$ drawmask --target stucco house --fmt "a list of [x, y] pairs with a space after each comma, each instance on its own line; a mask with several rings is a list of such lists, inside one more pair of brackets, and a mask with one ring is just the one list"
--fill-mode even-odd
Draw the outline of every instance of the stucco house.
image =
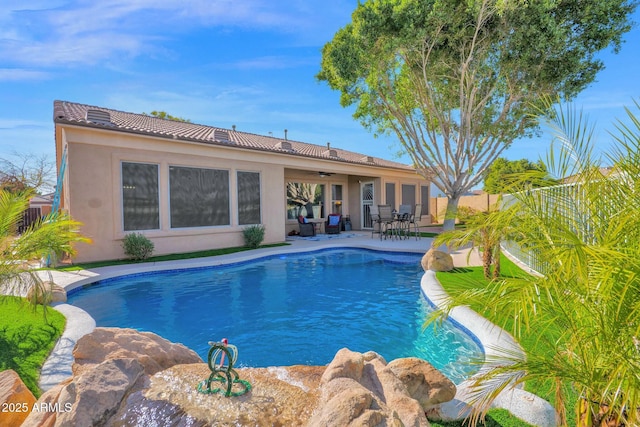
[[371, 229], [370, 205], [386, 203], [393, 205], [422, 203], [424, 224], [429, 223], [429, 183], [410, 166], [333, 147], [328, 143], [324, 146], [289, 140], [285, 130], [282, 138], [264, 136], [228, 129], [156, 118], [145, 115], [63, 101], [54, 101], [55, 142], [58, 165], [65, 163], [60, 206], [84, 224], [81, 232], [91, 238], [94, 243], [78, 245], [77, 262], [123, 258], [122, 240], [128, 232], [141, 232], [155, 243], [155, 254], [175, 253], [244, 245], [242, 230], [249, 224], [264, 224], [266, 231], [264, 243], [283, 242], [290, 231], [298, 228], [297, 217], [301, 215], [310, 218], [326, 218], [331, 212], [349, 216], [353, 230]]

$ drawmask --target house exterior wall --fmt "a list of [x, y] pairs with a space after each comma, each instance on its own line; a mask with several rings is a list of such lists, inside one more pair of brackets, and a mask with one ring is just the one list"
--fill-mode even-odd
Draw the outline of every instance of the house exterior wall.
[[230, 184], [230, 206], [236, 206], [236, 171], [258, 172], [260, 176], [261, 194], [261, 218], [266, 230], [264, 244], [284, 241], [284, 207], [275, 201], [284, 200], [283, 180], [284, 166], [267, 162], [248, 153], [226, 152], [189, 144], [186, 148], [184, 142], [170, 142], [131, 135], [101, 135], [80, 129], [67, 129], [65, 133], [68, 146], [68, 165], [66, 175], [66, 195], [64, 208], [68, 210], [73, 218], [82, 222], [81, 232], [92, 239], [93, 244], [78, 244], [76, 262], [123, 258], [122, 241], [126, 233], [123, 228], [121, 181], [121, 162], [159, 164], [160, 229], [142, 231], [155, 245], [154, 255], [176, 253], [245, 245], [242, 233], [243, 226], [238, 225], [237, 210], [231, 209], [231, 225], [172, 229], [169, 224], [168, 171], [169, 165], [198, 167], [229, 170]]
[[[343, 215], [350, 215], [353, 229], [361, 229], [360, 181], [375, 181], [376, 199], [381, 200], [384, 180], [415, 184], [417, 188], [427, 182], [413, 171], [371, 166], [269, 152], [162, 138], [146, 135], [68, 125], [56, 124], [56, 151], [60, 159], [63, 146], [67, 145], [68, 161], [63, 187], [62, 208], [67, 210], [73, 218], [83, 223], [81, 232], [92, 240], [93, 244], [77, 244], [76, 263], [123, 258], [122, 242], [126, 234], [123, 223], [121, 162], [156, 164], [159, 169], [159, 229], [140, 231], [155, 244], [154, 255], [187, 252], [244, 245], [242, 231], [245, 226], [238, 225], [236, 171], [260, 173], [261, 220], [266, 229], [264, 244], [283, 242], [290, 230], [297, 229], [297, 221], [287, 219], [286, 183], [292, 181], [310, 181], [326, 184], [325, 207], [329, 208], [331, 201], [331, 184], [343, 184]], [[179, 166], [229, 170], [230, 225], [186, 228], [171, 228], [169, 198], [169, 166]], [[332, 171], [332, 176], [319, 178], [318, 171]]]

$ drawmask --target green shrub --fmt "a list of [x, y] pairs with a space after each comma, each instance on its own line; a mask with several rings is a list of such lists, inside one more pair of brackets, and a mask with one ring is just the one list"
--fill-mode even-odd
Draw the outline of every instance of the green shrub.
[[264, 239], [265, 229], [263, 225], [252, 225], [247, 227], [243, 229], [243, 234], [246, 246], [254, 249], [259, 247]]
[[136, 260], [142, 260], [147, 258], [152, 255], [154, 248], [153, 242], [143, 235], [139, 233], [130, 233], [125, 236], [122, 244], [125, 254], [129, 257]]

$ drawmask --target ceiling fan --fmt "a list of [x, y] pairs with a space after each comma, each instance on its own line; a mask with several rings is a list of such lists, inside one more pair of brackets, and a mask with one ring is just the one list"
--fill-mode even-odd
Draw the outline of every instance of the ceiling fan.
[[323, 178], [332, 176], [334, 173], [325, 172], [319, 171], [318, 173], [319, 177]]

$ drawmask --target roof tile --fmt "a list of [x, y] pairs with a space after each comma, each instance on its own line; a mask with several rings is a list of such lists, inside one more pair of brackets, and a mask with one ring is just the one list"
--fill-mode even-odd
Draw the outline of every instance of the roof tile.
[[[375, 165], [383, 167], [407, 170], [414, 170], [409, 166], [404, 164], [332, 147], [330, 151], [335, 151], [336, 157], [330, 156], [327, 146], [316, 145], [292, 140], [287, 140], [291, 145], [291, 150], [281, 148], [281, 138], [260, 135], [204, 125], [168, 120], [142, 114], [126, 112], [65, 101], [54, 101], [54, 122], [101, 128], [131, 132], [175, 139], [180, 139], [210, 144], [223, 145], [233, 144], [242, 148], [275, 152], [291, 155], [297, 155], [307, 157], [329, 159], [336, 162]], [[98, 122], [93, 122], [87, 119], [87, 110], [96, 110], [109, 113], [111, 121], [111, 126]], [[227, 141], [224, 136], [229, 136]]]

